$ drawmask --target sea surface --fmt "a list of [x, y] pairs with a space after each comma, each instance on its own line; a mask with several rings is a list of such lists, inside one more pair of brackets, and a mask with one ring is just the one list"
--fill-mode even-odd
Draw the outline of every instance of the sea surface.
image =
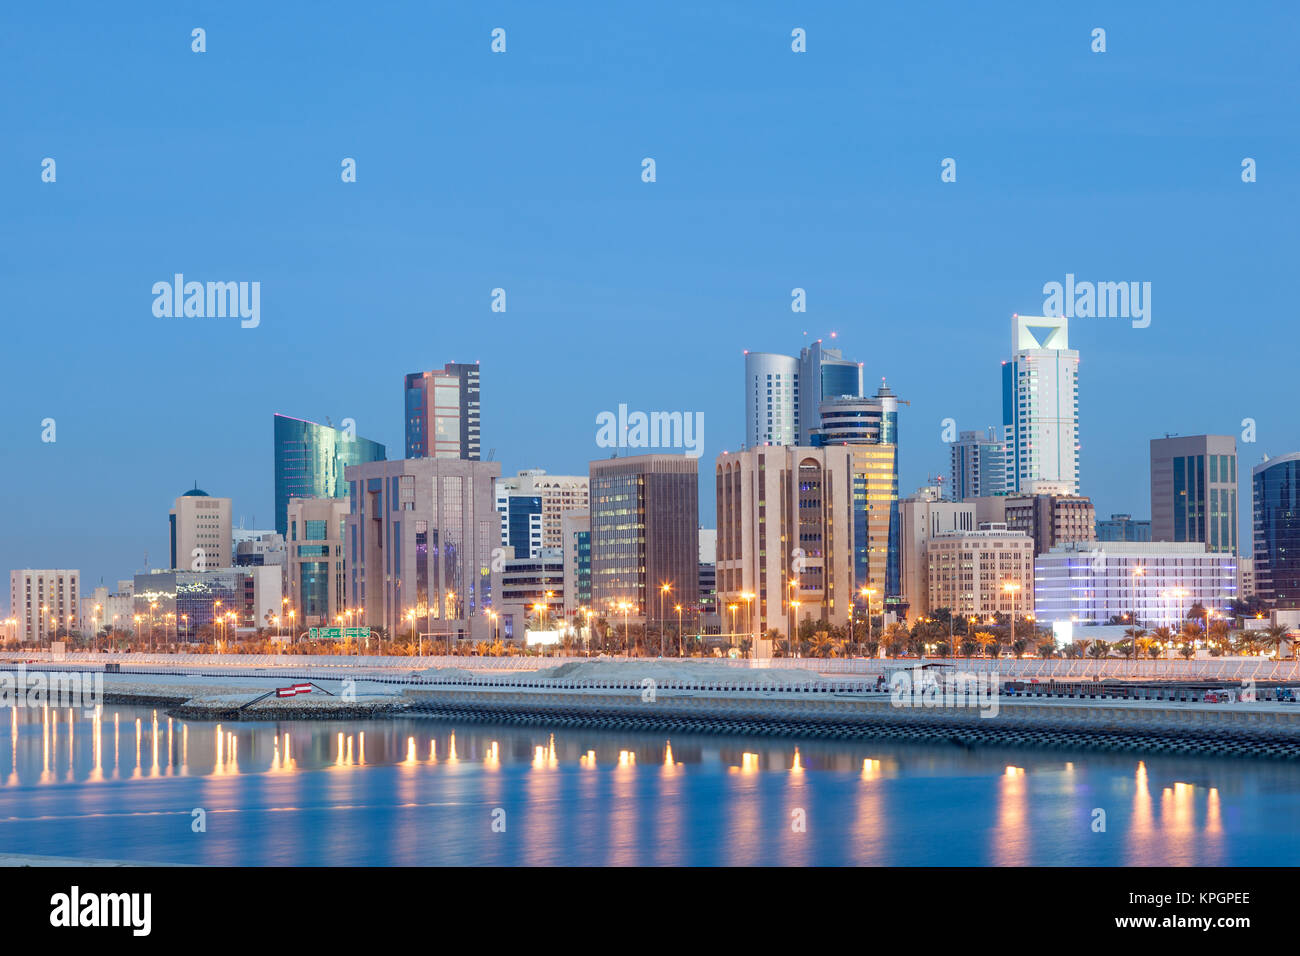
[[98, 718], [73, 709], [0, 708], [0, 852], [133, 861], [226, 865], [1002, 865], [1293, 865], [1300, 861], [1300, 766], [1260, 760], [1151, 757], [877, 742], [851, 743], [452, 724], [428, 719], [218, 723], [173, 720], [151, 708], [105, 706]]

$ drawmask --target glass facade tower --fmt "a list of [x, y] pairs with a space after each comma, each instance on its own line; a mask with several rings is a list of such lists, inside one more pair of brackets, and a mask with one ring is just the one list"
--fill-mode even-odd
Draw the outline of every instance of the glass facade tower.
[[344, 467], [385, 460], [386, 448], [382, 444], [352, 435], [349, 431], [277, 414], [274, 418], [274, 470], [275, 528], [282, 536], [288, 533], [288, 504], [290, 498], [342, 498], [348, 496], [348, 484], [344, 479]]
[[1253, 498], [1253, 554], [1256, 596], [1273, 608], [1292, 609], [1300, 607], [1300, 452], [1266, 460], [1252, 470]]

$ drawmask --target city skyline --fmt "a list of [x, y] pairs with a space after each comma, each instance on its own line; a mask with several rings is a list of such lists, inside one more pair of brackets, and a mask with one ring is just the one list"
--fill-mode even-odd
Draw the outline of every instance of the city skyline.
[[[566, 61], [543, 80], [535, 67], [584, 24], [583, 15], [510, 8], [510, 52], [492, 60], [484, 21], [470, 11], [443, 11], [436, 32], [450, 38], [436, 63], [423, 54], [422, 13], [379, 15], [350, 34], [310, 32], [286, 12], [259, 13], [257, 31], [213, 22], [206, 60], [162, 39], [191, 25], [165, 20], [147, 27], [141, 69], [166, 68], [170, 84], [141, 101], [117, 62], [138, 31], [93, 8], [57, 36], [38, 30], [0, 68], [13, 87], [49, 73], [45, 100], [15, 98], [1, 107], [16, 138], [2, 168], [15, 229], [2, 236], [13, 322], [0, 439], [19, 468], [5, 470], [6, 497], [20, 502], [0, 539], [0, 561], [10, 568], [79, 568], [87, 588], [168, 563], [167, 508], [193, 484], [232, 501], [234, 522], [273, 527], [268, 413], [342, 422], [394, 451], [404, 446], [398, 379], [416, 369], [482, 362], [483, 448], [509, 474], [532, 467], [569, 475], [609, 453], [595, 443], [596, 415], [611, 409], [691, 409], [707, 421], [704, 462], [741, 447], [740, 366], [744, 349], [794, 354], [822, 337], [861, 363], [868, 395], [882, 378], [913, 403], [901, 413], [900, 494], [947, 470], [942, 420], [976, 431], [1001, 421], [994, 371], [1006, 357], [1006, 317], [1043, 312], [1046, 284], [1067, 279], [1151, 282], [1150, 323], [1074, 316], [1069, 341], [1081, 354], [1081, 489], [1102, 513], [1148, 518], [1147, 444], [1166, 433], [1237, 435], [1241, 471], [1300, 447], [1287, 390], [1289, 350], [1254, 347], [1286, 336], [1285, 273], [1297, 187], [1287, 168], [1297, 135], [1271, 121], [1294, 95], [1295, 80], [1278, 69], [1295, 14], [1267, 10], [1249, 24], [1175, 21], [1142, 10], [1108, 10], [1109, 52], [1090, 59], [1068, 14], [1029, 9], [995, 39], [978, 33], [979, 13], [954, 7], [931, 19], [904, 11], [803, 15], [811, 53], [791, 59], [785, 17], [760, 17], [723, 40], [715, 30], [684, 31], [676, 18], [630, 14], [615, 43], [590, 54], [610, 76], [601, 88], [584, 87], [577, 113], [557, 113], [547, 98], [589, 67]], [[194, 278], [261, 282], [260, 323], [154, 316], [150, 286], [179, 272]], [[328, 66], [379, 36], [415, 66], [406, 86], [341, 74]], [[428, 115], [420, 91], [450, 70], [476, 79], [468, 99]], [[291, 96], [311, 86], [310, 130], [283, 129], [267, 88]], [[741, 74], [749, 105], [721, 119], [697, 91], [723, 88]], [[90, 481], [104, 504], [92, 534], [61, 505]], [[430, 122], [397, 129], [372, 126], [367, 99]], [[1008, 85], [981, 67], [997, 59], [1043, 78], [1033, 90]], [[249, 161], [232, 132], [252, 124], [266, 137], [266, 157]], [[170, 144], [158, 154], [134, 132], [143, 108]], [[713, 487], [700, 482], [701, 523], [712, 524]], [[1161, 69], [1190, 58], [1205, 64], [1194, 77]], [[57, 182], [40, 182], [40, 159], [58, 160]], [[1259, 160], [1259, 181], [1241, 182], [1242, 158]], [[357, 182], [339, 181], [342, 158], [356, 157]], [[641, 182], [642, 157], [657, 159], [657, 182]], [[956, 157], [957, 182], [939, 180], [943, 158]], [[655, 66], [664, 49], [677, 51], [679, 71]], [[790, 311], [794, 288], [806, 290], [806, 313]], [[1241, 494], [1238, 525], [1249, 528], [1249, 494]], [[543, 144], [521, 157], [501, 141]], [[888, 97], [853, 97], [865, 85], [886, 88]], [[864, 68], [853, 44], [869, 44], [873, 66]], [[506, 312], [493, 312], [493, 289], [506, 290]], [[1254, 420], [1256, 443], [1242, 440], [1243, 419]], [[460, 152], [437, 149], [446, 136], [466, 144]], [[839, 125], [849, 103], [863, 122]]]

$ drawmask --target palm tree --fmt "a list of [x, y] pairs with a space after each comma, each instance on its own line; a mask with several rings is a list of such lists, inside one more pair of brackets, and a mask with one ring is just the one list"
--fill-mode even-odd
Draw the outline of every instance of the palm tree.
[[894, 622], [885, 630], [884, 639], [887, 655], [893, 657], [898, 656], [908, 638], [908, 630], [905, 624], [898, 622]]
[[1278, 625], [1273, 625], [1258, 632], [1265, 647], [1273, 647], [1276, 656], [1280, 657], [1281, 645], [1286, 639], [1288, 628]]
[[[1148, 653], [1152, 657], [1157, 657], [1160, 652], [1161, 654], [1173, 639], [1173, 633], [1170, 627], [1162, 625], [1156, 628], [1151, 631], [1151, 636], [1158, 646], [1158, 650], [1151, 648]], [[1152, 653], [1153, 649], [1157, 652]]]
[[1130, 658], [1136, 658], [1139, 645], [1147, 633], [1146, 629], [1139, 626], [1134, 626], [1126, 629], [1125, 633], [1129, 641]]
[[979, 648], [981, 655], [987, 656], [990, 647], [995, 644], [997, 640], [993, 633], [986, 631], [978, 631], [973, 635], [973, 640]]
[[1099, 640], [1091, 641], [1091, 645], [1088, 650], [1088, 656], [1098, 660], [1110, 657], [1110, 648], [1107, 642]]

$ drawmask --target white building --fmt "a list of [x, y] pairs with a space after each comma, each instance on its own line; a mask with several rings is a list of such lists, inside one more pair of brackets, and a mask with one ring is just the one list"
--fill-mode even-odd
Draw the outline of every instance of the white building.
[[[567, 512], [586, 511], [589, 506], [589, 475], [549, 475], [542, 469], [521, 470], [513, 477], [498, 479], [495, 484], [496, 507], [501, 516], [501, 543], [503, 547], [515, 547], [515, 555], [536, 557], [542, 548], [563, 548], [563, 517]], [[511, 499], [523, 499], [527, 502], [536, 502], [534, 506]], [[526, 532], [521, 522], [527, 522]]]
[[1080, 626], [1107, 625], [1115, 618], [1148, 628], [1181, 626], [1192, 604], [1199, 603], [1224, 615], [1237, 592], [1237, 560], [1233, 555], [1207, 554], [1202, 542], [1076, 542], [1062, 545], [1036, 557], [1034, 583], [1036, 616], [1043, 624], [1070, 621]]
[[1034, 613], [1033, 572], [1033, 539], [1026, 533], [1008, 530], [1004, 524], [994, 523], [979, 526], [975, 531], [957, 531], [934, 534], [926, 544], [926, 554], [930, 609], [947, 608], [955, 615], [980, 617], [1001, 613], [1022, 617]]
[[23, 569], [10, 571], [10, 607], [12, 617], [17, 618], [17, 636], [20, 641], [41, 644], [60, 639], [78, 629], [80, 617], [80, 594], [79, 571], [62, 569], [46, 570]]
[[1068, 348], [1068, 321], [1064, 316], [1046, 317], [1012, 315], [1013, 359], [1003, 363], [1003, 420], [1006, 455], [1004, 493], [1011, 494], [1024, 491], [1028, 482], [1039, 480], [1057, 481], [1069, 495], [1078, 493], [1078, 377], [1079, 353]]
[[799, 434], [799, 361], [794, 357], [772, 353], [746, 351], [745, 356], [745, 415], [746, 425], [745, 448], [752, 448], [764, 445], [795, 445]]

